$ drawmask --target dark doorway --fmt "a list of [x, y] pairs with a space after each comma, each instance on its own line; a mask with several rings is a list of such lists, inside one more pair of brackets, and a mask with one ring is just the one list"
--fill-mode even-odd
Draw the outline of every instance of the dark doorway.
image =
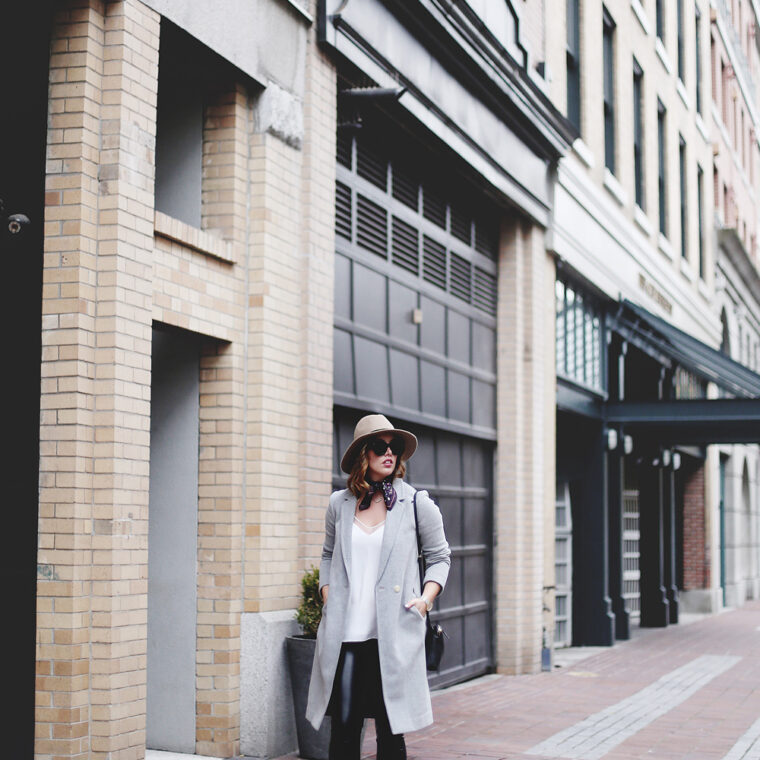
[[0, 144], [2, 148], [2, 168], [0, 172], [0, 198], [4, 204], [0, 216], [0, 246], [8, 292], [4, 300], [6, 329], [3, 350], [8, 370], [5, 374], [10, 424], [6, 424], [5, 493], [4, 529], [7, 540], [0, 562], [0, 582], [6, 593], [5, 608], [12, 611], [14, 624], [5, 627], [5, 651], [10, 652], [12, 695], [5, 724], [13, 727], [4, 750], [8, 757], [33, 757], [34, 739], [34, 715], [39, 441], [41, 300], [43, 236], [45, 148], [47, 124], [47, 91], [52, 2], [31, 3], [12, 3], [4, 8], [0, 47], [5, 82], [3, 107], [0, 111]]
[[197, 578], [200, 341], [196, 334], [156, 325], [152, 338], [150, 489], [149, 514], [147, 692], [146, 740], [148, 748], [193, 754], [195, 750], [196, 724]]

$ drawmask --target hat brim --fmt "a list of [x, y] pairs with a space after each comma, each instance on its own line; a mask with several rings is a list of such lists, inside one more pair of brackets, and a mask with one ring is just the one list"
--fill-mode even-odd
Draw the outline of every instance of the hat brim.
[[408, 461], [414, 454], [418, 446], [418, 442], [416, 436], [407, 430], [389, 428], [373, 431], [357, 438], [350, 444], [343, 456], [341, 462], [341, 469], [345, 474], [350, 474], [356, 458], [359, 452], [366, 441], [374, 437], [387, 434], [401, 437], [404, 441], [405, 445], [404, 451], [400, 457], [400, 461]]

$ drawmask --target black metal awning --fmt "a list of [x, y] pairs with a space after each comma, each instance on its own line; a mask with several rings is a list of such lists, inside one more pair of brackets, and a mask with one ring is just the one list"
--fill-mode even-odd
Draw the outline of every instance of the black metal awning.
[[604, 417], [608, 424], [620, 424], [635, 437], [641, 436], [662, 445], [686, 444], [703, 445], [718, 443], [760, 443], [760, 398], [742, 398], [738, 399], [708, 399], [643, 402], [609, 402], [605, 404]]
[[715, 349], [677, 328], [638, 305], [628, 300], [623, 300], [617, 313], [612, 318], [613, 329], [639, 348], [668, 367], [678, 364], [704, 379], [715, 383], [729, 393], [740, 398], [760, 398], [760, 375]]

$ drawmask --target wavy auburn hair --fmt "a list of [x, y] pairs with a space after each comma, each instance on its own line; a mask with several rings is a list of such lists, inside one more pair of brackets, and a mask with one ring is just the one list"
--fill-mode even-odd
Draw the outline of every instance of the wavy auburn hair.
[[[356, 457], [347, 480], [347, 486], [350, 491], [357, 498], [358, 504], [362, 501], [369, 490], [370, 485], [367, 479], [367, 473], [369, 466], [367, 451], [367, 444], [365, 443], [361, 448], [359, 453]], [[406, 473], [406, 466], [401, 458], [403, 453], [397, 456], [396, 466], [390, 478], [403, 478]]]

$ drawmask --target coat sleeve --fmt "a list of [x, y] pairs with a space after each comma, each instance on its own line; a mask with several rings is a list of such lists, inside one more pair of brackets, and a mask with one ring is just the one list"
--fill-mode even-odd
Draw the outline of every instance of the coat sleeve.
[[445, 536], [441, 513], [439, 508], [430, 497], [427, 491], [418, 491], [417, 496], [417, 506], [420, 535], [425, 566], [425, 573], [424, 582], [433, 581], [438, 583], [444, 590], [450, 567], [450, 548]]
[[319, 575], [320, 581], [319, 591], [321, 592], [322, 588], [330, 583], [330, 571], [335, 539], [335, 493], [330, 498], [325, 517], [325, 534], [321, 558]]

